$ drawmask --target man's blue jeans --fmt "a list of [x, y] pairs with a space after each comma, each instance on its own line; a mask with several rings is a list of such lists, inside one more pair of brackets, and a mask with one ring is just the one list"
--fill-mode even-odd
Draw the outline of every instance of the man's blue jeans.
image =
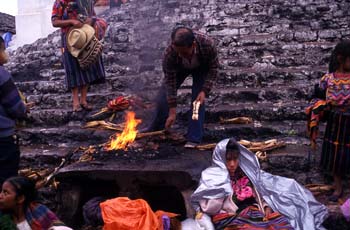
[[[193, 78], [192, 91], [192, 95], [190, 111], [188, 119], [189, 119], [188, 129], [186, 137], [188, 141], [199, 143], [202, 141], [203, 133], [204, 129], [203, 128], [205, 116], [205, 106], [204, 104], [200, 106], [198, 116], [199, 114], [199, 120], [192, 120], [192, 116], [193, 102], [195, 100], [202, 89], [205, 79], [207, 73], [193, 72], [187, 72], [185, 73], [179, 73], [177, 76], [176, 89], [179, 89], [182, 84], [189, 74], [191, 74]], [[167, 100], [167, 94], [165, 85], [163, 84], [156, 98], [156, 103], [157, 103], [155, 111], [149, 130], [154, 130], [152, 131], [160, 130], [164, 129], [166, 120], [167, 120], [169, 113], [169, 108]]]

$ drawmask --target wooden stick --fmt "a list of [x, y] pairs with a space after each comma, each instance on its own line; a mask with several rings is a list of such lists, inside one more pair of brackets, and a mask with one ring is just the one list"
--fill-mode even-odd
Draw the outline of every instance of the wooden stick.
[[218, 144], [216, 143], [212, 143], [210, 144], [200, 145], [196, 146], [196, 149], [201, 150], [211, 150]]
[[279, 148], [285, 147], [287, 145], [283, 142], [279, 142], [281, 143], [278, 143], [272, 146], [264, 146], [264, 145], [257, 147], [252, 147], [248, 148], [249, 150], [254, 152], [259, 151], [263, 151], [263, 152]]
[[142, 133], [138, 133], [136, 137], [137, 139], [141, 138], [154, 136], [161, 135], [165, 134], [165, 130], [159, 130], [161, 131], [148, 132]]
[[328, 191], [332, 190], [333, 186], [329, 185], [319, 185], [309, 186], [311, 185], [307, 186], [308, 185], [304, 186], [309, 189], [311, 192], [315, 192]]
[[223, 124], [249, 124], [253, 122], [253, 119], [249, 117], [239, 117], [227, 119], [224, 119], [220, 117], [220, 123]]

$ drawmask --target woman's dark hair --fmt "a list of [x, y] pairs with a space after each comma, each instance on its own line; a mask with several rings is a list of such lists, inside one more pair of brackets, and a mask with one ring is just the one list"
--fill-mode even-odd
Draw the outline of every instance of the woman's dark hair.
[[5, 42], [3, 38], [0, 36], [0, 47], [3, 46], [5, 46]]
[[175, 27], [172, 32], [171, 35], [172, 44], [179, 47], [191, 47], [195, 39], [195, 37], [193, 31], [189, 28], [181, 25], [176, 27]]
[[25, 208], [28, 207], [29, 204], [37, 199], [37, 191], [35, 187], [35, 183], [27, 178], [25, 177], [19, 176], [17, 177], [12, 177], [6, 180], [6, 182], [10, 183], [15, 189], [16, 195], [16, 197], [23, 195], [25, 198], [24, 202], [24, 206]]
[[236, 138], [230, 138], [226, 146], [226, 159], [237, 159], [239, 157], [240, 151], [239, 146], [236, 140], [234, 139]]
[[[329, 66], [328, 71], [329, 69], [329, 73], [333, 73], [334, 72], [338, 69], [341, 64], [345, 62], [346, 58], [350, 57], [350, 40], [343, 40], [336, 45], [332, 52], [330, 59]], [[341, 61], [340, 62], [342, 63], [339, 63], [338, 57], [340, 57]]]

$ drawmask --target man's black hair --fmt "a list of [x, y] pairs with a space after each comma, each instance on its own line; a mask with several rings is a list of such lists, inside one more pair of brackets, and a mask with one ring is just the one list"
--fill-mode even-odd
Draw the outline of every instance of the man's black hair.
[[171, 34], [171, 38], [172, 42], [175, 46], [182, 47], [191, 47], [195, 39], [194, 33], [193, 33], [192, 29], [189, 28], [184, 26], [178, 26], [174, 28]]
[[[332, 52], [330, 59], [329, 66], [329, 73], [331, 73], [335, 72], [344, 61], [345, 63], [346, 58], [350, 57], [350, 40], [343, 40], [337, 44]], [[341, 59], [340, 62], [343, 62], [341, 63], [339, 63], [338, 57], [339, 55]]]

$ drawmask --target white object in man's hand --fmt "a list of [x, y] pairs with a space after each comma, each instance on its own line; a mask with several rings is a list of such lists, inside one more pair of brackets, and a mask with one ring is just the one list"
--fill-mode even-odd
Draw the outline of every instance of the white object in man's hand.
[[192, 120], [198, 120], [199, 118], [199, 108], [201, 104], [199, 100], [198, 102], [197, 100], [193, 102], [193, 107]]

